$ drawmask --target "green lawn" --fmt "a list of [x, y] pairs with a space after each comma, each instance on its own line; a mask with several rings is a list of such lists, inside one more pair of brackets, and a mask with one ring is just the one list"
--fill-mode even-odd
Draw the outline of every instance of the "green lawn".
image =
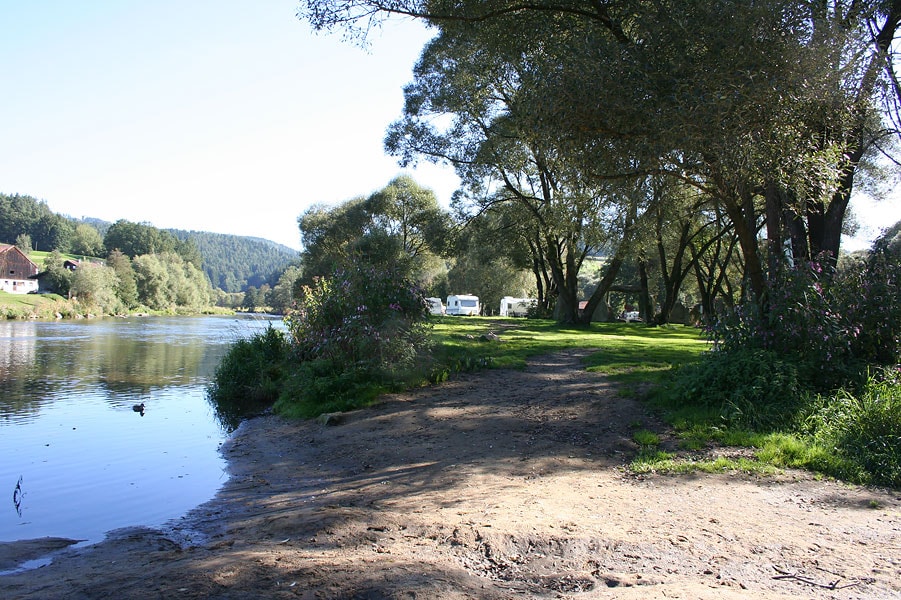
[[[659, 327], [648, 327], [642, 324], [612, 323], [594, 323], [588, 328], [565, 327], [547, 320], [477, 317], [435, 317], [433, 333], [437, 346], [438, 360], [450, 364], [455, 362], [488, 363], [495, 367], [523, 368], [529, 357], [575, 348], [594, 350], [586, 359], [586, 368], [604, 373], [627, 385], [656, 381], [673, 367], [697, 359], [708, 346], [702, 332], [697, 328], [678, 325]], [[484, 338], [489, 332], [497, 334], [501, 341], [491, 341]]]
[[[856, 483], [877, 483], [893, 486], [901, 484], [901, 464], [897, 447], [873, 451], [873, 441], [889, 439], [901, 419], [901, 389], [897, 382], [873, 383], [857, 398], [846, 395], [822, 399], [823, 410], [810, 409], [806, 427], [818, 421], [820, 433], [813, 434], [797, 424], [780, 430], [750, 430], [728, 425], [715, 410], [686, 401], [673, 406], [657, 394], [674, 375], [674, 368], [698, 361], [708, 345], [700, 329], [682, 326], [648, 327], [642, 324], [596, 323], [587, 328], [561, 327], [551, 321], [476, 317], [444, 317], [433, 319], [436, 362], [444, 368], [438, 381], [451, 372], [490, 367], [523, 368], [529, 357], [574, 348], [590, 349], [585, 368], [601, 372], [620, 384], [619, 395], [637, 397], [655, 410], [672, 427], [668, 432], [637, 431], [635, 440], [642, 448], [630, 467], [636, 472], [674, 473], [739, 471], [764, 475], [786, 468], [798, 468]], [[841, 401], [851, 415], [836, 426], [828, 413]], [[675, 438], [677, 448], [662, 449], [660, 433]], [[730, 447], [729, 457], [712, 457], [710, 449]], [[860, 442], [853, 446], [847, 439], [858, 429]], [[839, 430], [830, 437], [821, 434], [831, 428]], [[487, 334], [498, 334], [498, 340]]]
[[[51, 252], [39, 251], [31, 251], [28, 255], [29, 259], [41, 268], [43, 268], [44, 261]], [[76, 261], [83, 261], [85, 260], [93, 262], [101, 262], [105, 263], [105, 259], [96, 257], [91, 257], [66, 253], [61, 253], [60, 256], [64, 259], [68, 259]]]
[[33, 315], [37, 315], [41, 318], [52, 318], [55, 314], [66, 301], [63, 297], [55, 294], [14, 294], [0, 291], [0, 319], [14, 319], [27, 318]]

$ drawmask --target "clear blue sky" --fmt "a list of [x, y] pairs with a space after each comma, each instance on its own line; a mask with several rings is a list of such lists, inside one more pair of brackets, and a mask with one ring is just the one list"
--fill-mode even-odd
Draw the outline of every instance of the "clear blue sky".
[[[151, 222], [155, 226], [259, 236], [299, 249], [297, 218], [312, 203], [334, 204], [378, 190], [401, 172], [394, 159], [384, 154], [382, 143], [386, 127], [402, 113], [402, 87], [411, 80], [413, 66], [431, 33], [415, 22], [395, 20], [376, 34], [368, 51], [342, 41], [340, 35], [315, 34], [295, 16], [297, 0], [87, 0], [0, 0], [0, 192], [27, 194], [46, 201], [52, 210], [69, 215]], [[866, 241], [901, 218], [901, 194], [876, 206], [861, 200], [856, 203]], [[411, 173], [420, 184], [433, 189], [445, 206], [458, 181], [451, 171], [427, 165]]]
[[[386, 127], [402, 113], [404, 83], [411, 81], [413, 65], [431, 34], [420, 25], [406, 20], [387, 24], [367, 51], [343, 41], [339, 35], [314, 34], [295, 15], [298, 3], [293, 0], [130, 0], [74, 2], [67, 0], [0, 0], [0, 192], [27, 194], [46, 201], [51, 210], [77, 217], [147, 221], [156, 226], [261, 236], [299, 249], [297, 218], [311, 203], [336, 203], [380, 189], [402, 171], [381, 147]], [[447, 204], [458, 181], [451, 171], [428, 166], [409, 173]]]

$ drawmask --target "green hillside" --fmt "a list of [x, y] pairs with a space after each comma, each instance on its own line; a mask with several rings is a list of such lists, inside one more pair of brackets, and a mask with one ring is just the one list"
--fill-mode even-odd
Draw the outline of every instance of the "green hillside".
[[258, 288], [264, 284], [274, 285], [280, 273], [293, 261], [297, 261], [300, 253], [290, 248], [262, 238], [240, 236], [207, 232], [175, 230], [167, 230], [181, 240], [192, 239], [203, 259], [203, 269], [214, 286], [227, 292], [237, 292], [246, 290], [250, 286]]
[[[25, 195], [0, 193], [0, 243], [16, 244], [18, 238], [26, 236], [34, 250], [32, 259], [41, 266], [45, 255], [56, 248], [67, 258], [80, 259], [84, 256], [107, 256], [102, 242], [113, 223], [90, 217], [79, 219], [51, 212], [45, 201]], [[299, 253], [289, 247], [261, 238], [197, 231], [163, 230], [180, 241], [190, 240], [199, 252], [203, 269], [213, 286], [230, 293], [241, 292], [252, 286], [258, 288], [265, 284], [274, 285], [279, 275], [289, 264], [298, 260]], [[140, 224], [146, 228], [154, 229], [152, 225]]]

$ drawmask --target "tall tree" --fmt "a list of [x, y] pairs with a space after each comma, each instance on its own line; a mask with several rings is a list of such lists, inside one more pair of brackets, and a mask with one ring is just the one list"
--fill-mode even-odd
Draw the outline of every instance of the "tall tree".
[[[557, 296], [557, 319], [568, 323], [579, 321], [578, 273], [586, 257], [604, 247], [616, 247], [623, 238], [623, 223], [611, 217], [620, 211], [620, 203], [633, 201], [622, 192], [631, 188], [586, 179], [557, 141], [535, 132], [530, 115], [531, 107], [520, 99], [521, 83], [533, 67], [529, 56], [513, 57], [482, 51], [478, 40], [467, 31], [444, 31], [426, 47], [415, 70], [415, 80], [405, 90], [404, 118], [390, 127], [385, 146], [406, 164], [420, 157], [453, 163], [466, 188], [457, 198], [459, 208], [471, 216], [503, 204], [519, 204], [521, 217], [533, 227], [539, 244], [536, 255], [549, 270]], [[618, 261], [610, 262], [614, 277]], [[606, 160], [618, 160], [612, 153]]]
[[55, 250], [67, 251], [70, 236], [73, 229], [72, 223], [65, 218], [52, 212], [44, 201], [40, 201], [30, 196], [17, 194], [13, 195], [0, 194], [0, 242], [13, 243], [20, 234], [30, 235], [34, 250], [47, 251]]
[[293, 306], [295, 299], [293, 291], [296, 281], [301, 277], [302, 271], [300, 267], [296, 265], [289, 265], [280, 276], [276, 284], [268, 293], [265, 302], [274, 312], [284, 314]]
[[400, 176], [391, 181], [386, 187], [378, 191], [368, 198], [366, 208], [370, 215], [373, 227], [399, 240], [403, 252], [413, 260], [428, 253], [437, 254], [442, 252], [450, 225], [450, 218], [446, 211], [442, 210], [433, 191], [419, 185], [410, 176]]
[[116, 279], [114, 287], [116, 295], [126, 308], [135, 308], [138, 304], [138, 292], [135, 274], [129, 257], [118, 250], [113, 250], [107, 258], [106, 263], [116, 273]]
[[25, 254], [28, 255], [32, 252], [33, 248], [33, 244], [30, 235], [26, 233], [22, 233], [15, 237], [15, 246]]
[[45, 257], [43, 264], [43, 278], [42, 285], [51, 291], [58, 294], [65, 296], [69, 294], [72, 276], [71, 272], [64, 267], [64, 260], [61, 254], [58, 250], [54, 250]]
[[[512, 2], [508, 0], [468, 1], [373, 1], [308, 0], [300, 14], [318, 28], [338, 27], [363, 37], [374, 22], [393, 12], [425, 19], [445, 36], [451, 33], [472, 39], [474, 57], [483, 52], [516, 65], [527, 56], [529, 69], [517, 72], [517, 92], [533, 131], [552, 140], [574, 160], [580, 160], [583, 175], [599, 179], [629, 176], [629, 169], [664, 172], [697, 186], [717, 197], [738, 237], [751, 296], [761, 299], [787, 239], [797, 259], [823, 252], [837, 256], [849, 199], [869, 153], [884, 151], [887, 136], [896, 134], [885, 120], [887, 101], [898, 107], [899, 90], [890, 51], [901, 20], [901, 0], [833, 0], [822, 2], [802, 0], [648, 2], [644, 0]], [[607, 160], [611, 154], [632, 158], [618, 165]], [[756, 234], [761, 223], [766, 225], [766, 243]]]
[[116, 282], [117, 276], [113, 268], [103, 265], [97, 265], [89, 263], [83, 263], [72, 275], [70, 290], [71, 295], [87, 307], [98, 310], [103, 313], [117, 313], [122, 305], [116, 295]]
[[329, 275], [334, 269], [346, 266], [351, 261], [402, 269], [407, 274], [417, 274], [420, 280], [434, 268], [434, 260], [443, 250], [447, 242], [451, 218], [441, 209], [433, 192], [420, 186], [408, 177], [399, 177], [367, 198], [356, 198], [334, 207], [314, 205], [298, 218], [301, 237], [304, 247], [302, 258], [303, 272], [301, 283], [309, 283], [313, 277]]
[[475, 238], [476, 242], [488, 251], [486, 255], [492, 259], [503, 258], [517, 273], [528, 272], [532, 274], [532, 285], [523, 285], [508, 277], [508, 287], [503, 291], [502, 296], [527, 297], [535, 297], [538, 314], [551, 315], [556, 303], [558, 293], [539, 227], [533, 220], [529, 218], [529, 214], [521, 204], [508, 202], [495, 204], [475, 217], [467, 223], [465, 233]]
[[143, 255], [175, 251], [176, 241], [173, 236], [146, 223], [135, 223], [123, 219], [116, 222], [109, 228], [104, 239], [104, 245], [108, 251], [118, 250], [132, 258]]
[[71, 238], [70, 249], [73, 254], [96, 257], [101, 256], [104, 252], [103, 238], [95, 227], [85, 223], [78, 223], [75, 228]]
[[332, 208], [319, 204], [310, 206], [298, 219], [301, 240], [303, 245], [302, 260], [304, 274], [303, 279], [305, 283], [311, 282], [313, 277], [327, 275], [353, 258], [355, 243], [366, 234], [370, 219], [365, 207], [365, 198], [355, 198]]

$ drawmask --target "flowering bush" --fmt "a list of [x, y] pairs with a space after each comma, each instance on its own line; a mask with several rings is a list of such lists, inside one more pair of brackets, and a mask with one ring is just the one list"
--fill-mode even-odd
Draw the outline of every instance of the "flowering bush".
[[[348, 269], [336, 271], [331, 277], [315, 279], [313, 285], [302, 288], [296, 310], [290, 312], [285, 320], [292, 337], [293, 350], [301, 365], [291, 378], [276, 408], [283, 409], [292, 404], [304, 404], [308, 407], [300, 411], [306, 416], [324, 410], [343, 409], [362, 404], [403, 376], [412, 367], [427, 345], [427, 305], [424, 291], [403, 276], [389, 270], [379, 270], [370, 266], [358, 265]], [[308, 408], [312, 405], [319, 406], [315, 411]]]
[[[721, 387], [707, 384], [703, 397], [730, 398], [733, 405], [736, 398], [734, 391], [741, 390], [746, 410], [752, 406], [782, 420], [805, 401], [803, 396], [810, 392], [827, 393], [840, 389], [859, 389], [866, 384], [868, 368], [872, 366], [892, 366], [901, 363], [901, 262], [896, 251], [885, 240], [878, 240], [864, 260], [851, 261], [831, 278], [825, 277], [820, 261], [813, 261], [773, 277], [764, 304], [744, 303], [714, 325], [711, 332], [719, 357], [709, 366], [721, 371], [723, 364], [740, 363], [756, 352], [765, 352], [795, 368], [797, 385], [788, 385], [779, 377], [754, 378], [754, 386], [744, 380], [728, 382], [728, 378], [721, 380]], [[698, 373], [685, 372], [686, 383], [679, 389], [699, 389], [696, 382], [691, 381]], [[772, 410], [773, 400], [780, 399], [781, 410]], [[770, 368], [762, 364], [763, 372]]]
[[331, 278], [317, 278], [313, 285], [303, 287], [297, 309], [288, 314], [286, 322], [292, 334], [296, 350], [301, 360], [324, 359], [340, 365], [372, 367], [391, 370], [410, 366], [415, 358], [417, 350], [424, 341], [424, 326], [428, 312], [424, 291], [408, 280], [389, 271], [383, 271], [367, 266], [358, 266], [348, 270], [337, 271]]
[[897, 248], [892, 249], [886, 236], [876, 241], [865, 262], [840, 272], [834, 286], [847, 317], [855, 325], [857, 334], [851, 341], [851, 350], [854, 357], [870, 365], [896, 365], [901, 363], [901, 256]]
[[753, 349], [770, 351], [795, 363], [804, 382], [820, 390], [827, 390], [840, 385], [859, 372], [859, 357], [855, 356], [855, 342], [861, 334], [861, 324], [852, 318], [853, 314], [844, 304], [840, 285], [836, 280], [829, 285], [823, 281], [823, 268], [820, 262], [814, 261], [787, 271], [771, 279], [765, 304], [747, 303], [741, 305], [713, 326], [712, 335], [718, 349], [725, 352]]
[[358, 266], [321, 279], [303, 289], [296, 308], [285, 317], [288, 335], [271, 328], [264, 333], [235, 343], [219, 365], [209, 392], [221, 414], [247, 414], [272, 403], [275, 410], [289, 416], [310, 417], [326, 412], [350, 409], [368, 404], [382, 392], [401, 385], [426, 347], [428, 311], [423, 291], [403, 277], [390, 271]]

